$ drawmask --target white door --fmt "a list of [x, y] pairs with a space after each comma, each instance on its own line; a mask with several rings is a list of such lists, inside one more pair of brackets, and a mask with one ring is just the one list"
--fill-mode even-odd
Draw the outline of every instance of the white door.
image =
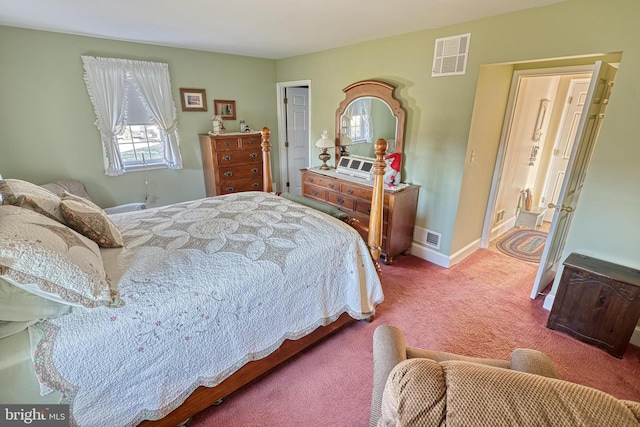
[[284, 190], [293, 194], [302, 195], [301, 173], [300, 170], [309, 166], [309, 91], [308, 87], [289, 87], [285, 89], [286, 91], [286, 141], [285, 145], [287, 162], [287, 178]]
[[533, 300], [553, 279], [558, 268], [564, 245], [570, 226], [573, 211], [577, 205], [593, 150], [596, 142], [613, 86], [613, 82], [617, 70], [608, 64], [598, 61], [595, 65], [592, 77], [589, 86], [583, 110], [560, 191], [557, 206], [554, 212], [552, 223], [531, 294]]
[[[565, 105], [565, 109], [553, 152], [546, 181], [546, 187], [543, 193], [543, 202], [546, 206], [549, 203], [557, 204], [558, 199], [561, 187], [577, 131], [580, 123], [580, 119], [587, 95], [590, 79], [573, 79], [570, 84], [567, 99]], [[549, 208], [544, 215], [544, 221], [551, 222], [555, 211]]]

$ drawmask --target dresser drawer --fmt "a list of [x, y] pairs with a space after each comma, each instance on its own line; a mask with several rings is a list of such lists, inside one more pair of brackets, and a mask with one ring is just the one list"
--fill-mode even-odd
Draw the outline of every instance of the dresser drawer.
[[254, 150], [239, 150], [237, 149], [233, 151], [227, 151], [217, 152], [216, 155], [218, 164], [221, 168], [227, 165], [233, 165], [251, 163], [259, 163], [262, 161], [261, 150], [258, 149]]
[[334, 190], [338, 190], [340, 184], [334, 179], [330, 178], [317, 174], [308, 173], [304, 175], [304, 182], [312, 184], [318, 186]]
[[246, 164], [244, 165], [220, 167], [220, 176], [221, 182], [246, 178], [262, 178], [262, 164]]
[[262, 191], [263, 187], [262, 179], [243, 179], [241, 180], [225, 181], [221, 181], [220, 186], [220, 194], [227, 194], [246, 191]]
[[326, 197], [327, 191], [323, 188], [318, 186], [312, 185], [306, 182], [303, 182], [303, 195], [309, 197], [322, 201], [326, 201]]
[[340, 193], [328, 192], [327, 195], [327, 201], [341, 208], [347, 209], [351, 211], [354, 210], [354, 199], [346, 195]]
[[[368, 215], [370, 215], [371, 207], [371, 203], [367, 201], [361, 200], [355, 200], [355, 205], [354, 210], [361, 213]], [[388, 217], [388, 205], [386, 202], [383, 206], [383, 218], [386, 220]]]
[[223, 137], [221, 138], [217, 138], [212, 141], [215, 151], [219, 151], [236, 150], [241, 147], [240, 140], [236, 137]]
[[242, 136], [240, 139], [240, 148], [245, 149], [251, 149], [253, 148], [262, 150], [261, 149], [261, 145], [262, 141], [260, 136], [254, 136], [256, 135], [252, 136]]

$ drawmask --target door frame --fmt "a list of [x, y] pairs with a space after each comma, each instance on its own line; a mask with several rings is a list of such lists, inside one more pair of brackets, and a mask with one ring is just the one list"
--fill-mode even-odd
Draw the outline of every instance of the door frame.
[[514, 71], [512, 77], [512, 82], [507, 104], [504, 121], [497, 154], [487, 206], [482, 232], [480, 247], [485, 248], [489, 247], [493, 225], [494, 211], [496, 207], [499, 187], [503, 169], [505, 166], [505, 161], [509, 136], [511, 131], [513, 117], [515, 112], [516, 99], [520, 84], [520, 77], [543, 76], [549, 76], [586, 73], [591, 73], [594, 68], [594, 64], [548, 68], [542, 68]]
[[[306, 86], [308, 89], [308, 103], [309, 133], [311, 128], [311, 111], [312, 89], [311, 80], [298, 80], [294, 81], [280, 82], [276, 83], [277, 99], [278, 142], [279, 164], [280, 175], [278, 179], [278, 187], [277, 191], [285, 191], [288, 174], [287, 149], [285, 146], [287, 134], [286, 119], [286, 110], [284, 102], [286, 88], [291, 87], [297, 87]], [[311, 166], [311, 150], [309, 150], [308, 166]], [[311, 140], [309, 134], [309, 142]]]

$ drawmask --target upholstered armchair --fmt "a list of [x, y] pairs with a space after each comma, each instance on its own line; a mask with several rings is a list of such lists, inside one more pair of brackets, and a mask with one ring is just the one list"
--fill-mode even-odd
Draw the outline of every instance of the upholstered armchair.
[[[42, 187], [52, 192], [62, 198], [64, 192], [66, 191], [72, 194], [91, 200], [90, 196], [88, 194], [84, 185], [80, 180], [74, 179], [68, 179], [64, 180], [60, 180], [50, 183], [42, 185]], [[146, 203], [130, 203], [128, 204], [120, 205], [103, 209], [108, 215], [144, 209], [146, 209]]]
[[405, 426], [409, 427], [448, 426], [502, 426], [593, 425], [640, 426], [640, 403], [622, 400], [598, 390], [558, 379], [556, 370], [549, 357], [538, 351], [530, 349], [517, 349], [511, 353], [510, 360], [482, 359], [410, 347], [405, 344], [404, 335], [397, 327], [383, 325], [375, 330], [373, 340], [374, 369], [370, 427]]

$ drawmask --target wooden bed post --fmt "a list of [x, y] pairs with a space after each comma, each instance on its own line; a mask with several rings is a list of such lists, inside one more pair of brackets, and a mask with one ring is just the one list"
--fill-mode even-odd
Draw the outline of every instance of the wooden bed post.
[[382, 237], [384, 192], [383, 183], [386, 164], [384, 160], [384, 155], [387, 149], [387, 141], [383, 138], [376, 140], [374, 147], [376, 158], [373, 171], [374, 177], [373, 192], [370, 215], [368, 239], [368, 247], [378, 272], [380, 272], [380, 267], [378, 262], [381, 252]]
[[270, 129], [264, 126], [261, 132], [262, 137], [262, 141], [261, 145], [263, 153], [263, 191], [268, 192], [272, 192], [273, 190], [271, 171], [270, 148]]

